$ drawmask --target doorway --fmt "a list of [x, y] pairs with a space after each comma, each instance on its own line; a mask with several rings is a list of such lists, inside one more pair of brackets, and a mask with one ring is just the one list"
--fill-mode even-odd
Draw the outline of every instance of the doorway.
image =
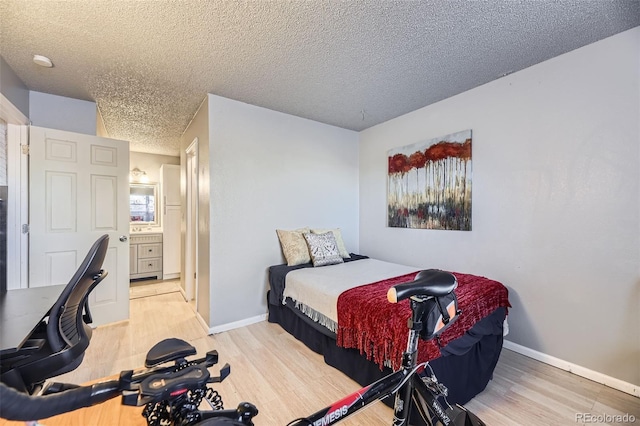
[[185, 293], [187, 300], [194, 308], [197, 312], [197, 299], [198, 295], [197, 286], [198, 279], [197, 275], [198, 267], [198, 164], [198, 138], [195, 138], [186, 150], [186, 208], [185, 263]]

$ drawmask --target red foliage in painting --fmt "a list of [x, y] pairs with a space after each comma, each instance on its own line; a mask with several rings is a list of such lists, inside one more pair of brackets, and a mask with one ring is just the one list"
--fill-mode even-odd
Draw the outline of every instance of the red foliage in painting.
[[403, 154], [396, 154], [392, 157], [389, 157], [389, 173], [405, 173], [412, 169], [407, 157]]
[[458, 145], [448, 142], [440, 142], [431, 146], [425, 150], [425, 155], [428, 160], [435, 162], [442, 160], [448, 157], [455, 156], [456, 152], [455, 145]]
[[400, 173], [407, 173], [413, 168], [419, 169], [423, 167], [429, 162], [436, 162], [451, 157], [456, 157], [465, 160], [471, 159], [471, 139], [466, 139], [464, 143], [448, 142], [442, 141], [427, 148], [424, 152], [420, 151], [416, 151], [408, 157], [406, 155], [399, 153], [388, 158], [388, 170], [389, 174]]
[[462, 159], [471, 159], [471, 139], [467, 139], [464, 143], [440, 142], [431, 146], [425, 150], [425, 156], [427, 161], [435, 162], [441, 160], [451, 157], [456, 157]]
[[425, 150], [425, 156], [427, 159], [427, 161], [434, 162], [438, 161], [442, 159], [446, 158], [445, 149], [443, 145], [446, 142], [439, 142], [439, 143], [432, 145]]
[[388, 157], [388, 172], [389, 174], [393, 174], [397, 172], [398, 171], [395, 164], [394, 159], [395, 156], [391, 157], [392, 156]]
[[462, 144], [458, 157], [462, 159], [468, 160], [471, 159], [471, 146], [472, 140], [470, 139], [466, 139], [464, 143]]
[[411, 167], [415, 167], [417, 169], [424, 167], [426, 162], [426, 157], [423, 152], [419, 151], [417, 151], [410, 155], [409, 160]]

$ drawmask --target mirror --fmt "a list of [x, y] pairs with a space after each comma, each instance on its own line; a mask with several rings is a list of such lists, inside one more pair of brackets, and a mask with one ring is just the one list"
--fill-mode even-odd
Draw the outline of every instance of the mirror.
[[158, 184], [130, 183], [130, 223], [138, 225], [158, 225], [158, 217], [156, 209], [158, 192]]

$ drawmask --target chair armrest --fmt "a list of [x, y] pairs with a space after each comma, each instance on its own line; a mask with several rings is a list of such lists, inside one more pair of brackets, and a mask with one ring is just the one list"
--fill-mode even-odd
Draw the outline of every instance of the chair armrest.
[[32, 338], [27, 340], [18, 351], [19, 352], [31, 352], [37, 350], [38, 350], [43, 347], [47, 340], [43, 339], [36, 339]]
[[0, 354], [0, 363], [2, 372], [8, 371], [10, 369], [19, 362], [28, 358], [34, 353], [41, 349], [45, 345], [46, 341], [43, 339], [28, 339], [20, 348], [12, 352], [7, 352]]

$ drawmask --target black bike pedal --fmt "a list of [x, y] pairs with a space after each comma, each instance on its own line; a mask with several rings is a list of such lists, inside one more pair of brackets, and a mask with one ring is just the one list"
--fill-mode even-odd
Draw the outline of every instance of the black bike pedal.
[[207, 366], [212, 366], [218, 363], [219, 356], [217, 351], [215, 350], [211, 350], [206, 353], [205, 364], [206, 362]]
[[246, 422], [250, 422], [250, 420], [258, 414], [258, 410], [256, 406], [248, 402], [243, 402], [238, 405], [237, 410], [239, 416], [239, 420]]
[[124, 390], [122, 393], [122, 398], [121, 403], [122, 405], [133, 406], [138, 406], [138, 398], [139, 392], [136, 390]]
[[208, 382], [211, 383], [219, 383], [223, 381], [224, 379], [230, 375], [230, 366], [227, 362], [220, 370], [220, 376], [215, 377], [211, 377]]

